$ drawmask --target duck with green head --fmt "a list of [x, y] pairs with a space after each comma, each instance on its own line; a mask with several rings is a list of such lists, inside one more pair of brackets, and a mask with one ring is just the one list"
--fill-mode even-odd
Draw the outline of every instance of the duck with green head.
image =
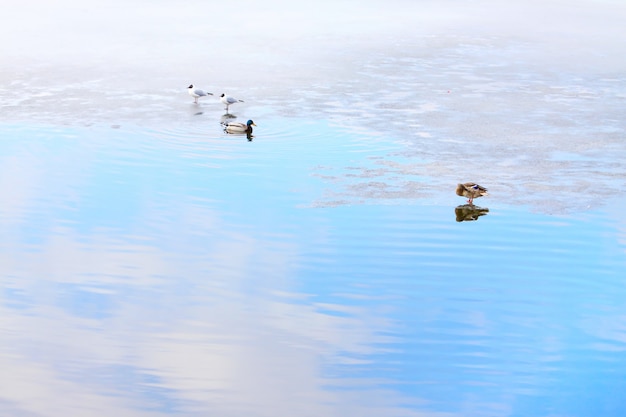
[[252, 120], [248, 120], [246, 123], [234, 122], [227, 123], [224, 128], [225, 132], [230, 133], [237, 134], [235, 133], [244, 134], [251, 134], [253, 130], [252, 126], [257, 126]]

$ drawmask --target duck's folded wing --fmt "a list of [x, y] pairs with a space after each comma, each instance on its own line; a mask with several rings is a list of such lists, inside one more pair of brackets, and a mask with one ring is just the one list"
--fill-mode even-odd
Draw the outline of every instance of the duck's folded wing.
[[465, 184], [468, 188], [469, 189], [476, 191], [486, 192], [487, 190], [486, 188], [477, 184], [473, 183], [469, 184]]

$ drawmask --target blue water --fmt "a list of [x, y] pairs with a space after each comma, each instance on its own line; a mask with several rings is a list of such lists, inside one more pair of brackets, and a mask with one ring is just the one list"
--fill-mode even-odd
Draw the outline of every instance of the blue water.
[[[240, 416], [626, 416], [626, 321], [625, 295], [626, 241], [616, 202], [554, 216], [507, 202], [507, 197], [497, 194], [474, 201], [485, 210], [473, 221], [459, 221], [455, 209], [465, 202], [454, 194], [455, 183], [417, 198], [383, 198], [376, 188], [393, 186], [394, 176], [373, 179], [362, 173], [378, 169], [381, 155], [395, 159], [403, 139], [356, 132], [326, 120], [288, 117], [267, 111], [259, 121], [253, 140], [224, 134], [214, 113], [193, 114], [174, 125], [94, 125], [89, 127], [7, 124], [0, 127], [1, 261], [0, 406], [3, 416], [113, 415]], [[407, 175], [416, 186], [429, 180], [421, 175]]]

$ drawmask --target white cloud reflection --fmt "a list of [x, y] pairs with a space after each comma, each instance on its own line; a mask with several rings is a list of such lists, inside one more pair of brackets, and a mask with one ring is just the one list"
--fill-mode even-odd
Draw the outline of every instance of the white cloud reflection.
[[[23, 197], [3, 214], [0, 221], [6, 243], [14, 243], [0, 254], [0, 273], [4, 290], [0, 305], [0, 362], [5, 377], [0, 378], [0, 411], [16, 417], [31, 416], [100, 415], [141, 416], [157, 413], [181, 415], [306, 415], [419, 416], [423, 414], [396, 405], [414, 402], [396, 391], [380, 389], [378, 378], [346, 378], [332, 370], [336, 366], [358, 363], [394, 339], [379, 334], [391, 325], [389, 320], [364, 307], [317, 302], [294, 289], [293, 277], [299, 256], [298, 246], [271, 235], [260, 239], [257, 232], [230, 230], [221, 215], [193, 198], [171, 195], [167, 189], [138, 213], [128, 212], [122, 215], [142, 218], [123, 235], [115, 225], [104, 227], [98, 224], [108, 219], [94, 216], [81, 200], [107, 190], [99, 185], [95, 158], [76, 165], [71, 163], [81, 151], [66, 154], [65, 170], [58, 174], [68, 180], [64, 186], [53, 185], [57, 176], [43, 175], [36, 168], [44, 158], [27, 164], [29, 156], [16, 153], [20, 176], [31, 180], [18, 183]], [[74, 189], [74, 197], [38, 204], [41, 195], [68, 187]], [[68, 200], [80, 208], [64, 213]], [[123, 196], [111, 205], [132, 203]], [[41, 229], [29, 229], [34, 219], [41, 224]], [[158, 200], [169, 201], [165, 214]], [[56, 160], [63, 161], [63, 154], [57, 151]], [[3, 163], [3, 170], [16, 166]], [[166, 220], [174, 212], [177, 220]], [[106, 168], [116, 172], [115, 164]]]
[[[239, 239], [207, 249], [210, 261], [184, 257], [178, 259], [151, 247], [111, 241], [105, 236], [90, 236], [90, 244], [81, 243], [67, 229], [33, 252], [8, 252], [0, 259], [5, 287], [26, 297], [19, 310], [13, 309], [10, 295], [3, 298], [1, 343], [3, 375], [15, 377], [0, 379], [2, 396], [16, 405], [12, 415], [60, 416], [69, 414], [138, 416], [151, 414], [140, 409], [153, 404], [155, 412], [170, 409], [177, 415], [197, 415], [212, 411], [224, 415], [335, 415], [356, 414], [366, 416], [421, 415], [393, 407], [409, 400], [392, 391], [380, 392], [375, 381], [361, 380], [360, 394], [351, 399], [343, 390], [327, 390], [328, 384], [340, 387], [348, 381], [322, 375], [329, 363], [342, 363], [341, 356], [366, 356], [377, 352], [373, 344], [389, 342], [376, 335], [390, 324], [361, 308], [343, 308], [345, 317], [327, 316], [302, 296], [288, 292], [277, 297], [266, 293], [269, 288], [281, 288], [280, 282], [259, 282], [268, 278], [285, 279], [280, 270], [289, 263], [289, 248], [276, 249], [253, 239]], [[117, 367], [128, 367], [133, 373], [119, 376], [134, 381], [131, 385], [114, 377]], [[268, 264], [252, 267], [251, 252]], [[108, 301], [103, 305], [90, 295], [96, 293]], [[146, 375], [147, 381], [134, 374]]]

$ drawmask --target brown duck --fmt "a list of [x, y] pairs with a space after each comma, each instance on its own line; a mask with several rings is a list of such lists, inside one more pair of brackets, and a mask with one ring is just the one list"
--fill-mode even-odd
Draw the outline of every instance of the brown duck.
[[471, 182], [462, 184], [458, 184], [456, 190], [456, 194], [459, 196], [468, 197], [468, 204], [473, 204], [473, 199], [488, 195], [486, 188]]

